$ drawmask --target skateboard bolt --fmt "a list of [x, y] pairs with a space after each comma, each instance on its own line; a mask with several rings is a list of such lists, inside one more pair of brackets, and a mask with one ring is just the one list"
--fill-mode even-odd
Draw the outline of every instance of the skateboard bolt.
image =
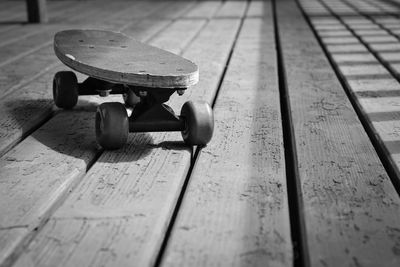
[[177, 94], [180, 96], [182, 96], [184, 94], [185, 90], [184, 90], [180, 89], [182, 90], [177, 90]]
[[146, 97], [147, 95], [147, 91], [139, 91], [139, 96], [142, 97]]

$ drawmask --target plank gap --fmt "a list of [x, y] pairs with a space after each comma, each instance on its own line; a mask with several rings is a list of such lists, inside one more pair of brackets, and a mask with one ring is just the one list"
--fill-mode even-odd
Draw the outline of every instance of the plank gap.
[[280, 95], [280, 99], [282, 122], [283, 137], [284, 149], [286, 172], [287, 190], [289, 206], [289, 212], [291, 232], [291, 236], [293, 244], [293, 263], [294, 267], [310, 266], [309, 253], [307, 243], [307, 238], [305, 226], [304, 209], [302, 197], [300, 178], [298, 171], [298, 165], [295, 135], [294, 136], [293, 120], [291, 114], [291, 107], [286, 80], [286, 73], [279, 31], [276, 0], [272, 0], [272, 4], [275, 39], [277, 54], [278, 80]]

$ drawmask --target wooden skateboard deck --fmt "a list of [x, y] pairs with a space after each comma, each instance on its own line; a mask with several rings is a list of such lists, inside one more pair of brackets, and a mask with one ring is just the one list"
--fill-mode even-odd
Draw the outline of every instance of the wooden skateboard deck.
[[94, 78], [114, 83], [155, 88], [186, 88], [198, 82], [199, 74], [197, 65], [190, 61], [172, 53], [140, 42], [121, 33], [101, 30], [65, 30], [57, 33], [54, 38], [54, 49], [57, 56], [64, 64], [77, 71]]

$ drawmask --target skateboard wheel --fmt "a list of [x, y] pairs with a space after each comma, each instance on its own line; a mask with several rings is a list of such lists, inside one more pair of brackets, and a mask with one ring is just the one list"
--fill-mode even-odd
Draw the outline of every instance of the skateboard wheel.
[[74, 107], [77, 103], [78, 99], [78, 83], [76, 75], [71, 71], [62, 71], [56, 73], [53, 80], [53, 98], [55, 103], [57, 107], [65, 109], [70, 109]]
[[203, 146], [207, 144], [211, 139], [213, 134], [214, 127], [214, 123], [213, 112], [210, 106], [207, 102], [201, 101], [197, 102], [187, 101], [183, 106], [181, 110], [181, 115], [185, 120], [185, 130], [182, 131], [182, 136], [186, 144], [193, 145], [198, 145]]
[[95, 124], [96, 132], [96, 138], [98, 143], [105, 149], [112, 150], [121, 148], [127, 141], [129, 130], [129, 122], [127, 113], [125, 108], [123, 104], [116, 102], [110, 103], [103, 103], [97, 108]]

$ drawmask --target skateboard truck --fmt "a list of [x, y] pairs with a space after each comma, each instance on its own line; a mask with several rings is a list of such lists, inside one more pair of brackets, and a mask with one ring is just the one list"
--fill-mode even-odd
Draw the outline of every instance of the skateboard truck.
[[[89, 77], [81, 83], [78, 83], [76, 76], [72, 71], [62, 71], [55, 74], [53, 82], [53, 95], [55, 103], [59, 108], [70, 109], [77, 105], [78, 95], [95, 95], [106, 96], [110, 94], [120, 94], [124, 95], [125, 105], [118, 102], [103, 103], [97, 108], [96, 117], [96, 137], [99, 144], [106, 149], [117, 149], [122, 147], [127, 142], [128, 132], [148, 132], [171, 131], [181, 131], [185, 144], [205, 146], [211, 139], [214, 127], [212, 110], [208, 103], [202, 101], [196, 102], [188, 101], [182, 107], [180, 116], [176, 115], [173, 110], [169, 106], [165, 104], [173, 93], [183, 94], [186, 88], [155, 88], [118, 84], [113, 83]], [[131, 116], [128, 117], [126, 107], [133, 108]]]
[[185, 124], [184, 119], [176, 115], [172, 109], [164, 103], [168, 101], [170, 97], [177, 89], [153, 88], [149, 91], [142, 87], [137, 87], [129, 86], [129, 89], [140, 96], [140, 102], [134, 106], [132, 114], [129, 119], [129, 130], [132, 132], [143, 132], [166, 131], [183, 131], [185, 128]]

